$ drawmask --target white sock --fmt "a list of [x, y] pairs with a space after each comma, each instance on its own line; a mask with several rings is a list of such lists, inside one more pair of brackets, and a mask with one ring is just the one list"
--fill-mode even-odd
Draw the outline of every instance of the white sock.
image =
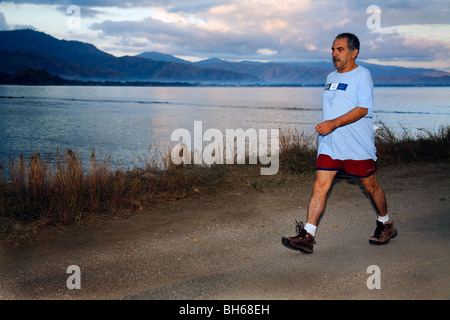
[[315, 237], [317, 226], [313, 225], [309, 223], [306, 223], [304, 229], [314, 237]]
[[384, 224], [389, 221], [389, 217], [387, 213], [386, 215], [382, 217], [378, 215], [378, 219], [376, 219]]

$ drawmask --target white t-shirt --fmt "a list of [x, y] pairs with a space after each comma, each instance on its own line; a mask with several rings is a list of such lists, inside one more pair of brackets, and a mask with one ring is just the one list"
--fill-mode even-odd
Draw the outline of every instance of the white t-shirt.
[[359, 120], [350, 124], [338, 128], [327, 135], [319, 135], [319, 141], [318, 154], [322, 154], [329, 155], [332, 159], [345, 160], [349, 159], [354, 160], [361, 160], [372, 159], [376, 161], [376, 150], [374, 140], [373, 111], [373, 84], [370, 72], [361, 65], [351, 71], [343, 73], [333, 72], [328, 75], [325, 88], [322, 95], [322, 121], [334, 119], [343, 115], [357, 107], [367, 108], [368, 112], [366, 116]]

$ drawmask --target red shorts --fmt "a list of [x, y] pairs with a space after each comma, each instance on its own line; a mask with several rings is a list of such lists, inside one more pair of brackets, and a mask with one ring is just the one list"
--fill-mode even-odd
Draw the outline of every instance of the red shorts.
[[316, 166], [316, 170], [340, 171], [344, 171], [348, 174], [354, 176], [362, 178], [368, 177], [375, 173], [376, 169], [375, 165], [375, 161], [373, 159], [363, 160], [336, 160], [327, 155], [320, 154], [317, 159]]

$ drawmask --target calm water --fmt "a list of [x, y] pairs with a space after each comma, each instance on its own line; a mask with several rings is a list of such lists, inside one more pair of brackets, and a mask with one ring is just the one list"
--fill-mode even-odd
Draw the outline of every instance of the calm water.
[[[192, 134], [194, 121], [202, 121], [204, 130], [215, 127], [225, 133], [225, 129], [294, 128], [309, 135], [315, 134], [313, 128], [321, 119], [321, 88], [257, 88], [161, 87], [42, 87], [0, 86], [0, 163], [7, 164], [10, 157], [27, 156], [37, 152], [47, 155], [70, 148], [82, 156], [87, 164], [91, 150], [95, 150], [97, 158], [105, 159], [110, 156], [117, 163], [139, 165], [140, 159], [151, 153], [150, 147], [156, 147], [165, 154], [171, 144], [170, 138], [172, 131], [178, 128], [187, 128]], [[421, 128], [435, 132], [441, 126], [450, 126], [450, 91], [446, 88], [413, 88], [375, 87], [375, 122], [381, 121], [400, 135], [406, 129], [415, 135]]]

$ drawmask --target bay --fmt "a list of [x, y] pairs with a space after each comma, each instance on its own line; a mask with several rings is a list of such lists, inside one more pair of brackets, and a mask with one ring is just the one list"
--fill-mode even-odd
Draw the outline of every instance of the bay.
[[[110, 158], [115, 164], [126, 166], [141, 166], [146, 157], [157, 151], [166, 155], [171, 145], [171, 134], [175, 129], [184, 128], [193, 133], [194, 121], [202, 121], [203, 131], [215, 127], [223, 132], [227, 129], [293, 129], [315, 138], [314, 128], [321, 118], [321, 87], [148, 87], [6, 86], [0, 86], [0, 162], [7, 166], [10, 157], [15, 158], [22, 154], [26, 157], [38, 152], [42, 155], [52, 155], [70, 148], [82, 157], [88, 164], [91, 151], [95, 151], [98, 160]], [[435, 132], [442, 126], [450, 126], [450, 93], [447, 87], [374, 87], [375, 108], [374, 117], [375, 123], [383, 122], [398, 136], [408, 131], [413, 137], [426, 131]]]

